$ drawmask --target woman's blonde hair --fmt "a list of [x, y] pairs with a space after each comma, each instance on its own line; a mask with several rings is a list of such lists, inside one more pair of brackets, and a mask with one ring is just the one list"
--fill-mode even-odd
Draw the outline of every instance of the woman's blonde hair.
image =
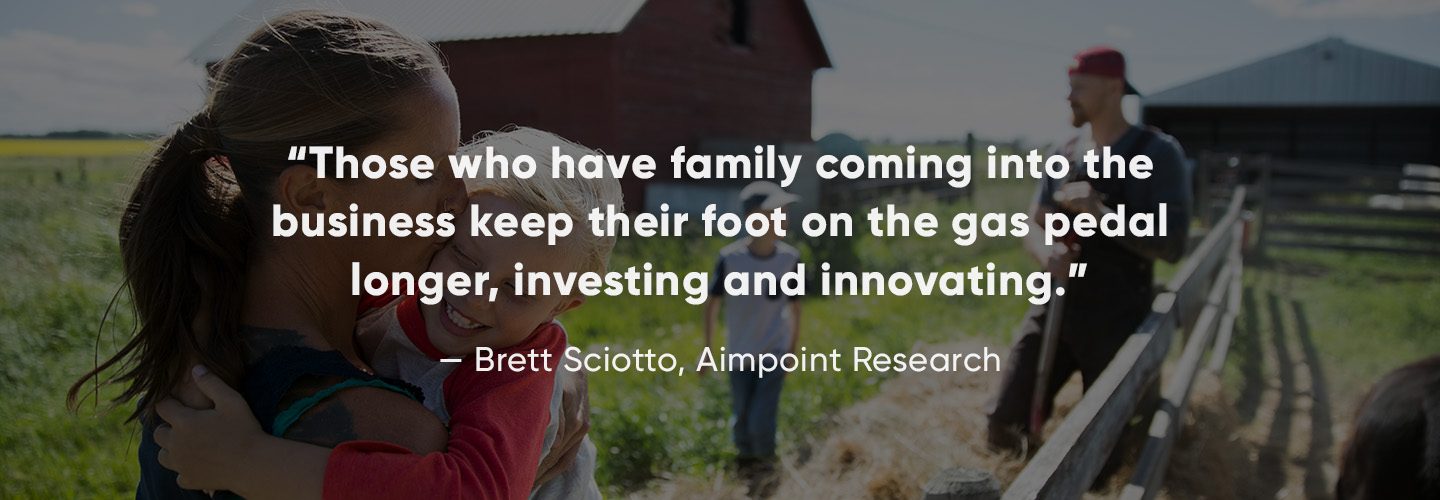
[[465, 179], [468, 195], [491, 194], [510, 201], [533, 213], [564, 213], [572, 219], [572, 230], [567, 238], [583, 272], [605, 272], [617, 237], [596, 235], [584, 224], [590, 211], [598, 208], [604, 213], [611, 204], [616, 212], [623, 211], [623, 195], [619, 181], [606, 171], [598, 179], [557, 177], [551, 174], [554, 149], [578, 162], [584, 155], [600, 155], [598, 151], [577, 144], [552, 133], [526, 127], [517, 127], [496, 132], [484, 132], [474, 141], [459, 148], [462, 155], [484, 155], [488, 146], [495, 155], [505, 157], [511, 165], [519, 155], [527, 155], [535, 161], [536, 169], [530, 179], [521, 179], [512, 175]]

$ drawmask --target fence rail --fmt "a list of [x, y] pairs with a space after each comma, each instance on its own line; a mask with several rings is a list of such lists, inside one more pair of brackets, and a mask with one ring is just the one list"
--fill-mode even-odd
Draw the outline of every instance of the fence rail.
[[1205, 352], [1213, 342], [1217, 346], [1207, 370], [1222, 368], [1239, 302], [1243, 229], [1241, 217], [1246, 189], [1242, 186], [1235, 189], [1225, 214], [1190, 255], [1153, 303], [1151, 312], [1069, 414], [1004, 493], [1003, 500], [1057, 499], [1080, 498], [1095, 480], [1149, 385], [1156, 382], [1176, 330], [1186, 330], [1188, 339], [1176, 369], [1164, 391], [1136, 471], [1123, 493], [1124, 498], [1152, 499], [1161, 483], [1171, 449], [1184, 417], [1188, 397]]
[[1209, 369], [1218, 372], [1223, 366], [1224, 352], [1221, 347], [1228, 349], [1229, 338], [1239, 306], [1242, 264], [1241, 249], [1242, 227], [1236, 224], [1231, 230], [1225, 265], [1218, 274], [1193, 327], [1187, 331], [1189, 338], [1169, 382], [1162, 393], [1162, 400], [1151, 421], [1148, 438], [1130, 482], [1123, 490], [1121, 498], [1125, 500], [1151, 500], [1160, 488], [1173, 445], [1181, 429], [1191, 389], [1200, 370], [1202, 357], [1222, 329], [1226, 331], [1224, 347], [1217, 340]]
[[1262, 220], [1259, 245], [1261, 252], [1277, 247], [1315, 248], [1354, 251], [1440, 255], [1440, 178], [1435, 175], [1434, 168], [1305, 162], [1301, 163], [1266, 159], [1258, 162], [1262, 200]]
[[1197, 212], [1204, 227], [1219, 214], [1218, 208], [1228, 203], [1230, 190], [1239, 185], [1250, 185], [1250, 203], [1260, 215], [1257, 246], [1262, 256], [1268, 248], [1292, 247], [1409, 254], [1440, 255], [1440, 167], [1425, 165], [1378, 165], [1277, 159], [1264, 155], [1202, 152], [1196, 159], [1195, 170]]

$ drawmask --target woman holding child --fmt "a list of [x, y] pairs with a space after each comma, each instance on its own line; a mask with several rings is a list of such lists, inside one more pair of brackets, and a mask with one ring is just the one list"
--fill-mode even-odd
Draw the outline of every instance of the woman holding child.
[[[421, 402], [425, 394], [409, 383], [376, 375], [355, 340], [360, 299], [348, 291], [351, 262], [366, 272], [423, 271], [445, 242], [442, 238], [279, 238], [267, 234], [273, 206], [289, 213], [319, 215], [356, 210], [386, 214], [459, 214], [466, 200], [462, 183], [441, 170], [431, 179], [342, 180], [317, 176], [314, 166], [285, 159], [291, 146], [329, 145], [367, 154], [445, 157], [460, 144], [456, 94], [433, 47], [375, 21], [337, 13], [302, 11], [275, 17], [214, 69], [204, 109], [161, 143], [140, 176], [122, 216], [120, 235], [125, 277], [140, 323], [134, 337], [115, 355], [76, 383], [69, 393], [73, 402], [85, 383], [113, 366], [127, 387], [115, 403], [139, 399], [134, 416], [144, 424], [138, 498], [209, 498], [197, 488], [224, 488], [249, 498], [342, 498], [385, 498], [397, 492], [428, 497], [524, 498], [536, 482], [536, 468], [494, 460], [508, 449], [503, 434], [477, 444], [473, 430], [486, 423], [455, 414], [448, 428]], [[571, 417], [541, 464], [543, 480], [565, 470], [579, 448], [587, 424]], [[224, 432], [190, 433], [203, 425]]]

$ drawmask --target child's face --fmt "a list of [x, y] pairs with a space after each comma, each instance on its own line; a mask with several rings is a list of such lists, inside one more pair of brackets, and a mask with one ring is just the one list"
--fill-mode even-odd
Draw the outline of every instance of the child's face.
[[[449, 356], [465, 356], [479, 347], [502, 349], [522, 342], [538, 327], [549, 322], [558, 315], [583, 303], [584, 297], [515, 295], [515, 263], [523, 263], [523, 272], [578, 272], [578, 259], [565, 249], [566, 242], [562, 238], [555, 246], [548, 245], [544, 237], [530, 238], [518, 232], [513, 237], [471, 236], [463, 229], [434, 257], [429, 270], [433, 272], [472, 274], [486, 271], [490, 274], [484, 295], [452, 296], [447, 292], [439, 304], [421, 306], [430, 340], [438, 350]], [[477, 194], [469, 198], [473, 210], [494, 214], [511, 213], [520, 218], [528, 212], [508, 200], [490, 194]], [[489, 288], [499, 288], [492, 303], [489, 297]], [[463, 215], [457, 219], [469, 221], [470, 215]]]

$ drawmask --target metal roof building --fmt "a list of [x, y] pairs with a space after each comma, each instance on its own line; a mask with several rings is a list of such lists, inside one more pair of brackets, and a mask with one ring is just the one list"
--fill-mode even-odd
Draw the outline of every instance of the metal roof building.
[[1352, 162], [1373, 164], [1440, 163], [1440, 67], [1357, 46], [1338, 38], [1328, 38], [1315, 43], [1147, 96], [1143, 101], [1144, 121], [1176, 136], [1191, 156], [1204, 150], [1232, 153], [1267, 153], [1280, 158]]

